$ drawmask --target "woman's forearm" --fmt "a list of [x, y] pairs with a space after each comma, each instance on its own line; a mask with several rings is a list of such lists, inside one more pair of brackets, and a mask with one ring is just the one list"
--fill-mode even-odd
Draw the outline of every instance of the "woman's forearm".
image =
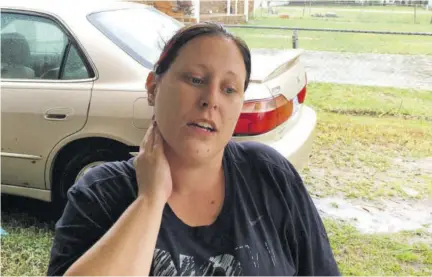
[[129, 206], [107, 233], [84, 254], [68, 269], [65, 275], [96, 275], [100, 276], [113, 275], [126, 275], [130, 276], [135, 275], [149, 275], [151, 265], [158, 235], [161, 223], [163, 210], [165, 203], [154, 201], [148, 201], [142, 197], [139, 197]]

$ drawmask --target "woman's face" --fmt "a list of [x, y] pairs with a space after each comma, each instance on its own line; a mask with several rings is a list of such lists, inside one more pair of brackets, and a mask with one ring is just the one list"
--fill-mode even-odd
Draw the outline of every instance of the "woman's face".
[[158, 127], [165, 141], [166, 152], [174, 154], [189, 162], [201, 162], [213, 158], [222, 153], [223, 149], [231, 138], [243, 106], [246, 71], [244, 61], [241, 53], [233, 40], [218, 36], [201, 36], [190, 41], [180, 49], [176, 58], [166, 73], [160, 78], [154, 81], [155, 86], [149, 89], [149, 98], [154, 97], [155, 115]]

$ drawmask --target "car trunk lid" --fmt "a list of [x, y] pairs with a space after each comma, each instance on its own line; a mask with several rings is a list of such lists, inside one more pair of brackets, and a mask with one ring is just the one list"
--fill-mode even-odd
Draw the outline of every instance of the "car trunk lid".
[[272, 55], [256, 53], [252, 52], [252, 68], [250, 89], [248, 88], [242, 113], [236, 127], [234, 135], [241, 136], [261, 135], [270, 131], [283, 124], [296, 114], [304, 100], [306, 93], [306, 88], [307, 80], [304, 66], [299, 59], [303, 50], [290, 50], [288, 51], [282, 51]]

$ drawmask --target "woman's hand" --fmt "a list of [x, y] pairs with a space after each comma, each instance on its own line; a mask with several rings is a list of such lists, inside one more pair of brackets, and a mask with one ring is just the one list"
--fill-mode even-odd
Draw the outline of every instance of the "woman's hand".
[[164, 152], [164, 141], [155, 121], [153, 123], [147, 131], [145, 136], [140, 146], [140, 151], [134, 162], [138, 185], [138, 197], [143, 197], [152, 204], [158, 204], [165, 205], [172, 192], [172, 179], [169, 165]]

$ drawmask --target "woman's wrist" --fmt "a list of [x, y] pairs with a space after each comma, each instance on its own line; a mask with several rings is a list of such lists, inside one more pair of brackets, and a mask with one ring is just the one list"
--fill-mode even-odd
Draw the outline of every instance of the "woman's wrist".
[[142, 206], [149, 210], [152, 210], [163, 211], [164, 208], [167, 202], [163, 197], [151, 197], [143, 194], [139, 194], [135, 201], [136, 202], [138, 202], [138, 205]]

